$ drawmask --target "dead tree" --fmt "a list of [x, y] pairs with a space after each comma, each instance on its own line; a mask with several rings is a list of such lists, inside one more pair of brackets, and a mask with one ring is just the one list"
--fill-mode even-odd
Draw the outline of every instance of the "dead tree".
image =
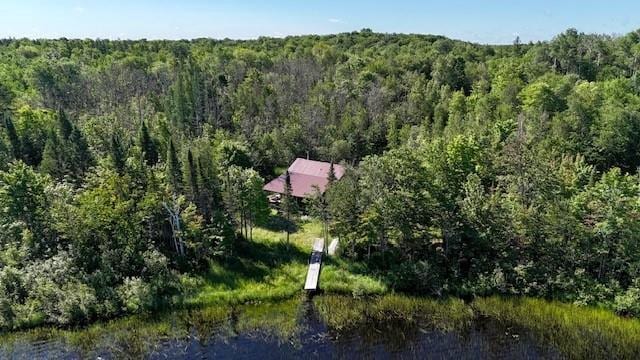
[[180, 214], [181, 210], [178, 202], [175, 197], [171, 207], [165, 202], [162, 203], [169, 215], [169, 220], [171, 225], [172, 231], [172, 239], [174, 247], [177, 253], [181, 256], [185, 256], [185, 249], [184, 242], [182, 238], [180, 219]]

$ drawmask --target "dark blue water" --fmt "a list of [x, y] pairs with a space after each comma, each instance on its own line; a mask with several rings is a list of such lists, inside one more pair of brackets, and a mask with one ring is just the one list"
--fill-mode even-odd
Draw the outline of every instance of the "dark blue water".
[[561, 358], [551, 350], [542, 348], [531, 339], [502, 332], [496, 332], [481, 326], [472, 329], [465, 334], [446, 333], [435, 331], [395, 328], [379, 329], [372, 327], [338, 335], [319, 328], [312, 328], [300, 337], [300, 342], [280, 342], [266, 338], [261, 334], [241, 334], [230, 339], [207, 342], [191, 341], [175, 341], [162, 344], [149, 358], [156, 359], [223, 359], [227, 358], [242, 359], [368, 359], [550, 359]]

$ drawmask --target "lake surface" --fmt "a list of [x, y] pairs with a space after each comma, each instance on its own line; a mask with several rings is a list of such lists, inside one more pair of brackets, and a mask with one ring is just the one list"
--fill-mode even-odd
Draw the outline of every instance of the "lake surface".
[[330, 329], [322, 320], [312, 301], [296, 300], [276, 304], [239, 306], [229, 310], [222, 308], [188, 311], [148, 318], [114, 322], [77, 331], [35, 331], [11, 335], [2, 340], [0, 347], [0, 357], [11, 359], [118, 359], [122, 358], [179, 359], [239, 358], [244, 359], [354, 358], [459, 359], [553, 359], [561, 357], [553, 349], [537, 342], [525, 332], [500, 325], [488, 319], [476, 319], [464, 329], [455, 331], [441, 331], [432, 329], [417, 322], [393, 321], [370, 321], [345, 330]]

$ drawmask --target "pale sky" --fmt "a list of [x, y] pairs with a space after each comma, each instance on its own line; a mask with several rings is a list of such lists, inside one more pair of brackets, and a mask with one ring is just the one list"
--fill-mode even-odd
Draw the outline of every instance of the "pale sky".
[[306, 0], [273, 0], [269, 1], [247, 0], [195, 0], [171, 1], [165, 0], [111, 1], [86, 0], [0, 0], [0, 37], [59, 38], [174, 39], [203, 37], [245, 39], [266, 36], [280, 37], [288, 35], [340, 33], [368, 28], [378, 32], [437, 34], [453, 38], [482, 43], [511, 43], [518, 34], [523, 42], [547, 40], [570, 27], [590, 33], [622, 34], [640, 28], [640, 1], [540, 0], [531, 1], [503, 0], [474, 1], [468, 0], [419, 1], [415, 0]]

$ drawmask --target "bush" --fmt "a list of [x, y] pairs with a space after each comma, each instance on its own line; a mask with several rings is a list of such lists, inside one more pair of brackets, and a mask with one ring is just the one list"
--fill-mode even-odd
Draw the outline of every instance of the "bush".
[[64, 286], [62, 290], [62, 298], [58, 305], [60, 315], [58, 322], [62, 324], [86, 324], [94, 318], [97, 302], [95, 291], [90, 287], [85, 284], [78, 282], [72, 282]]
[[124, 284], [118, 287], [117, 292], [124, 306], [124, 311], [135, 313], [150, 307], [153, 301], [152, 293], [149, 284], [147, 284], [140, 278], [135, 277], [125, 279]]
[[394, 267], [389, 273], [388, 278], [395, 289], [405, 291], [440, 296], [445, 288], [444, 277], [433, 265], [425, 261], [420, 261], [416, 262], [404, 262]]
[[41, 282], [35, 294], [43, 314], [46, 322], [51, 323], [64, 325], [77, 324], [86, 324], [95, 317], [97, 301], [95, 293], [93, 289], [85, 284], [75, 281], [66, 284], [61, 288], [48, 279]]
[[635, 279], [633, 286], [629, 287], [625, 292], [616, 296], [614, 302], [614, 307], [616, 312], [621, 315], [632, 316], [640, 317], [640, 279]]

